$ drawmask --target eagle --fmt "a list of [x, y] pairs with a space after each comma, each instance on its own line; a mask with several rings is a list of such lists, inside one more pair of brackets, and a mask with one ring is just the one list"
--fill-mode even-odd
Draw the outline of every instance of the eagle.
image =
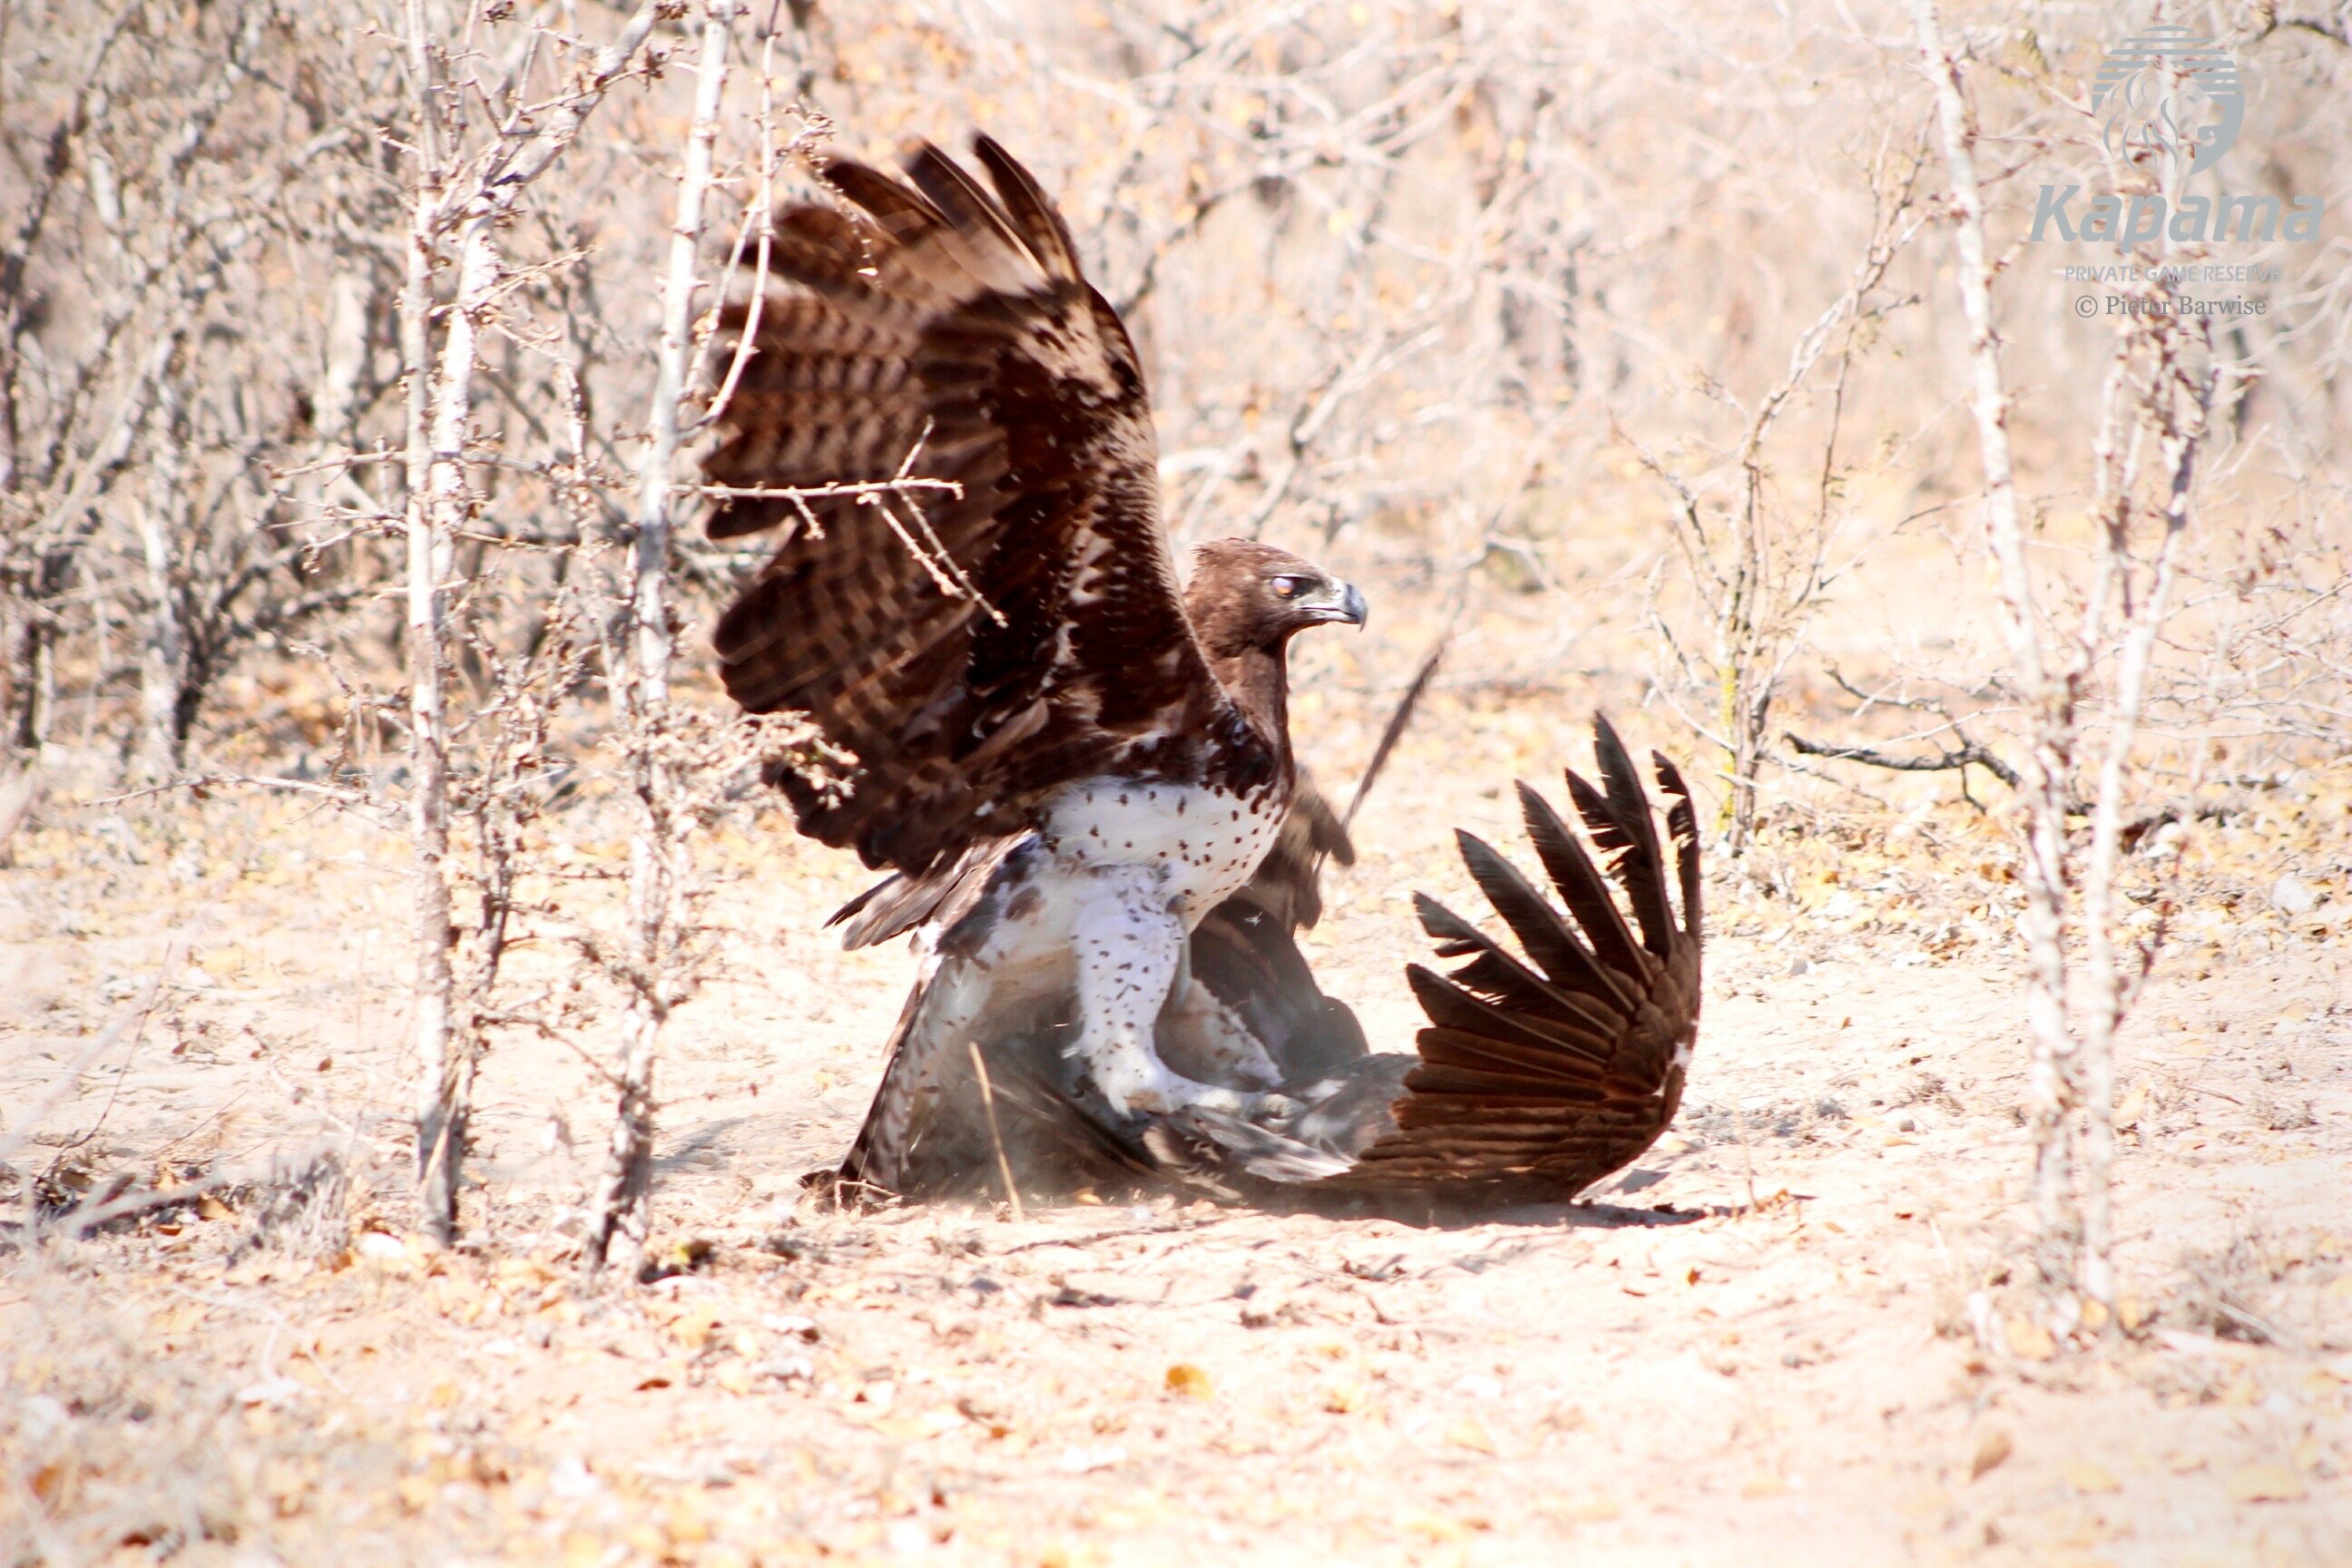
[[1362, 594], [1300, 556], [1250, 539], [1202, 544], [1181, 583], [1160, 516], [1156, 438], [1139, 358], [1114, 309], [1086, 279], [1066, 223], [1032, 174], [983, 135], [972, 146], [988, 183], [928, 142], [905, 158], [901, 178], [845, 158], [819, 171], [838, 202], [788, 205], [747, 255], [755, 283], [722, 305], [718, 329], [735, 379], [701, 462], [713, 539], [777, 534], [772, 555], [720, 617], [712, 639], [725, 689], [748, 713], [804, 715], [823, 746], [769, 768], [803, 833], [890, 874], [835, 914], [852, 947], [913, 932], [921, 959], [869, 1113], [839, 1176], [905, 1196], [978, 1191], [988, 1181], [1076, 1185], [1121, 1173], [1235, 1191], [1519, 1193], [1579, 1186], [1644, 1148], [1673, 1115], [1696, 1023], [1699, 906], [1689, 794], [1664, 759], [1685, 912], [1674, 919], [1650, 805], [1613, 731], [1598, 728], [1602, 789], [1570, 776], [1576, 803], [1635, 910], [1635, 936], [1576, 837], [1528, 791], [1530, 832], [1573, 927], [1497, 854], [1465, 838], [1471, 871], [1528, 953], [1523, 962], [1433, 903], [1421, 918], [1461, 971], [1410, 976], [1431, 1021], [1415, 1056], [1371, 1054], [1349, 1008], [1318, 988], [1295, 938], [1319, 912], [1322, 864], [1353, 855], [1344, 821], [1298, 768], [1288, 735], [1286, 649], [1307, 628], [1367, 620]]
[[[1298, 784], [1286, 719], [1286, 645], [1305, 628], [1366, 620], [1361, 593], [1293, 553], [1240, 538], [1202, 545], [1182, 586], [1160, 518], [1155, 432], [1138, 355], [1114, 309], [1085, 280], [1067, 226], [1029, 173], [984, 136], [975, 145], [994, 192], [931, 145], [913, 153], [902, 182], [851, 160], [832, 162], [824, 177], [856, 210], [796, 204], [773, 217], [769, 265], [794, 292], [740, 300], [720, 323], [750, 353], [703, 473], [720, 494], [709, 527], [717, 539], [784, 528], [774, 555], [719, 623], [713, 640], [726, 689], [750, 713], [803, 712], [851, 766], [838, 787], [789, 767], [773, 772], [804, 833], [897, 875], [852, 910], [854, 941], [875, 941], [919, 924], [938, 929], [898, 1051], [923, 1058], [962, 1047], [981, 1020], [1061, 993], [1075, 994], [1084, 1090], [1116, 1119], [1198, 1107], [1248, 1113], [1275, 1085], [1275, 1064], [1186, 974], [1192, 929], [1254, 874], [1287, 821]], [[852, 489], [809, 504], [761, 491]], [[1163, 1010], [1187, 1048], [1165, 1052], [1158, 1041]]]

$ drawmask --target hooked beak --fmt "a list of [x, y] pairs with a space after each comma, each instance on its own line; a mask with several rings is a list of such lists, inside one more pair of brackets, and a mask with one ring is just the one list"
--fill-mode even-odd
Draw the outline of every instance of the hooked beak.
[[1312, 611], [1318, 622], [1349, 624], [1360, 627], [1365, 625], [1368, 614], [1366, 601], [1361, 594], [1351, 583], [1334, 583], [1328, 594], [1304, 603], [1303, 607]]

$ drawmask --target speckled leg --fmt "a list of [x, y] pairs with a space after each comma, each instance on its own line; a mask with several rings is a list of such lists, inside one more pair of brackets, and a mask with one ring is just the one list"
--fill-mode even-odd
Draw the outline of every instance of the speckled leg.
[[1165, 1114], [1189, 1105], [1202, 1105], [1246, 1115], [1256, 1110], [1262, 1097], [1197, 1082], [1173, 1072], [1159, 1058], [1153, 1028], [1181, 969], [1188, 932], [1168, 900], [1161, 871], [1150, 866], [1096, 867], [1087, 873], [1073, 930], [1081, 1031], [1073, 1050], [1116, 1115]]

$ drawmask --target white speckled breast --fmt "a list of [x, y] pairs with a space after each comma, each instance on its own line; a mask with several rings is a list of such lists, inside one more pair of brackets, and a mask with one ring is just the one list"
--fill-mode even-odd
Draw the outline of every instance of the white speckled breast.
[[1161, 780], [1098, 779], [1066, 786], [1047, 810], [1040, 836], [1050, 853], [1087, 866], [1155, 864], [1163, 868], [1170, 897], [1189, 929], [1213, 907], [1249, 880], [1279, 835], [1286, 803], [1271, 788], [1244, 796]]

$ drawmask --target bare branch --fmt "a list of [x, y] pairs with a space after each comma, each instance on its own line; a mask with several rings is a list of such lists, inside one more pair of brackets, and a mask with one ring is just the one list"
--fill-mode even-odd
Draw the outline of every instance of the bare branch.
[[1970, 743], [1929, 756], [1904, 758], [1866, 747], [1816, 742], [1786, 731], [1783, 739], [1801, 755], [1856, 762], [1886, 770], [1917, 773], [1959, 770], [1973, 765], [1981, 767], [2012, 789], [2019, 787], [2020, 776], [2015, 770], [1981, 744]]

